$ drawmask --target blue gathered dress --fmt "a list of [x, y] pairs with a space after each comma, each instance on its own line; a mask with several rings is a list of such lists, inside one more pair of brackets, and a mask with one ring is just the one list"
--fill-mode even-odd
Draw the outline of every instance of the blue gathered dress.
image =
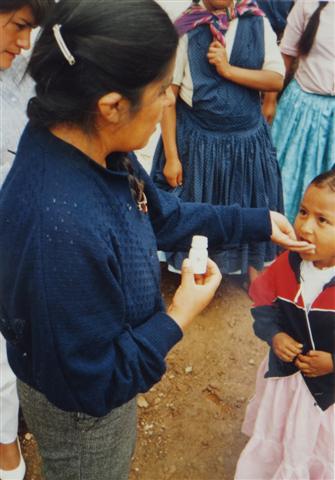
[[[206, 202], [218, 205], [238, 204], [244, 207], [267, 207], [278, 212], [283, 210], [281, 178], [275, 151], [271, 139], [269, 128], [262, 115], [259, 92], [231, 82], [219, 76], [214, 66], [210, 65], [206, 56], [212, 37], [208, 25], [203, 25], [188, 33], [188, 56], [193, 84], [193, 104], [192, 108], [179, 98], [177, 102], [177, 127], [176, 132], [178, 153], [183, 166], [183, 187], [175, 190], [182, 200], [192, 202]], [[264, 28], [263, 17], [240, 17], [230, 60], [232, 65], [250, 69], [261, 69], [264, 61]], [[209, 253], [218, 264], [223, 273], [247, 272], [248, 266], [252, 266], [259, 270], [268, 262], [275, 258], [278, 249], [270, 242], [236, 245], [222, 245], [222, 250]], [[158, 186], [167, 190], [172, 189], [167, 183], [163, 174], [165, 159], [162, 140], [160, 139], [155, 153], [151, 175]], [[181, 264], [188, 252], [166, 253], [168, 263], [179, 270]]]

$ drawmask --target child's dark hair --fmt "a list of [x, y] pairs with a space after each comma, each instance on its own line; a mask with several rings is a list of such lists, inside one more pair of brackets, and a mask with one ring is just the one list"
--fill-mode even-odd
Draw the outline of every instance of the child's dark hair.
[[311, 181], [310, 185], [314, 185], [320, 188], [328, 187], [329, 188], [334, 192], [335, 192], [335, 165], [334, 168], [321, 174], [316, 177]]
[[[134, 111], [140, 106], [142, 92], [145, 86], [164, 77], [175, 54], [178, 43], [178, 38], [175, 28], [164, 10], [153, 0], [61, 0], [53, 10], [36, 44], [27, 70], [36, 82], [36, 97], [29, 102], [28, 115], [33, 125], [47, 127], [62, 123], [75, 124], [87, 133], [95, 132], [97, 101], [109, 92], [117, 92], [129, 100]], [[56, 42], [52, 27], [56, 24], [61, 25], [61, 34], [65, 43], [75, 60], [75, 64], [71, 66], [63, 55]], [[132, 191], [137, 200], [142, 196], [142, 188], [134, 178], [129, 160], [123, 154], [122, 167], [128, 169]]]
[[48, 13], [50, 13], [50, 9], [54, 4], [54, 0], [0, 0], [0, 13], [7, 12], [13, 12], [22, 8], [28, 5], [32, 10], [36, 25], [41, 25], [44, 21]]
[[299, 55], [303, 56], [307, 55], [310, 51], [313, 45], [317, 31], [319, 26], [320, 18], [321, 11], [327, 6], [328, 2], [326, 1], [319, 1], [319, 5], [310, 18], [308, 23], [299, 41], [298, 46]]

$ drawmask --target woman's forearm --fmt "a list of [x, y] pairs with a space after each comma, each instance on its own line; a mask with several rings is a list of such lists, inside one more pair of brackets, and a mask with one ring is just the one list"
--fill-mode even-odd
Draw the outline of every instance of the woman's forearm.
[[282, 55], [284, 62], [286, 70], [286, 77], [288, 77], [293, 76], [296, 57], [295, 57], [285, 54], [282, 53]]
[[261, 91], [279, 92], [283, 87], [284, 80], [283, 76], [276, 72], [271, 71], [267, 70], [256, 70], [246, 69], [230, 65], [221, 71], [218, 68], [218, 73], [225, 78], [233, 82], [247, 87], [253, 89]]
[[[176, 103], [164, 109], [165, 110], [161, 122], [162, 137], [166, 162], [172, 161], [177, 158], [178, 158], [178, 154], [176, 138]], [[175, 96], [177, 98], [179, 91], [179, 87], [174, 85], [173, 84], [172, 89]]]
[[260, 91], [270, 91], [275, 92], [279, 91], [283, 88], [284, 78], [280, 73], [268, 70], [255, 70], [233, 66], [229, 63], [225, 47], [217, 41], [213, 41], [210, 45], [207, 55], [208, 60], [216, 69], [219, 75], [226, 79], [243, 86]]

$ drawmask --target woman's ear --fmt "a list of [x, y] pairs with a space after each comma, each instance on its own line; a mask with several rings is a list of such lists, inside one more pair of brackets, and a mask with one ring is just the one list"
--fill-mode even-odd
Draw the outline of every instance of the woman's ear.
[[107, 122], [115, 124], [119, 124], [128, 108], [129, 102], [120, 94], [116, 92], [112, 92], [105, 95], [99, 99], [98, 104], [98, 110], [100, 114]]

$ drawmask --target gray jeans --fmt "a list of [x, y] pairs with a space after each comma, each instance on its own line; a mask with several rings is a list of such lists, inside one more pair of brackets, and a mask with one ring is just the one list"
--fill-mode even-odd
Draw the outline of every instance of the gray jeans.
[[66, 412], [56, 407], [47, 400], [45, 396], [18, 380], [17, 384], [20, 403], [28, 428], [36, 438], [43, 464], [43, 472], [46, 480], [127, 480], [129, 473], [131, 458], [135, 447], [136, 437], [136, 403], [135, 399], [120, 407], [111, 411], [108, 415], [98, 418], [81, 413]]

